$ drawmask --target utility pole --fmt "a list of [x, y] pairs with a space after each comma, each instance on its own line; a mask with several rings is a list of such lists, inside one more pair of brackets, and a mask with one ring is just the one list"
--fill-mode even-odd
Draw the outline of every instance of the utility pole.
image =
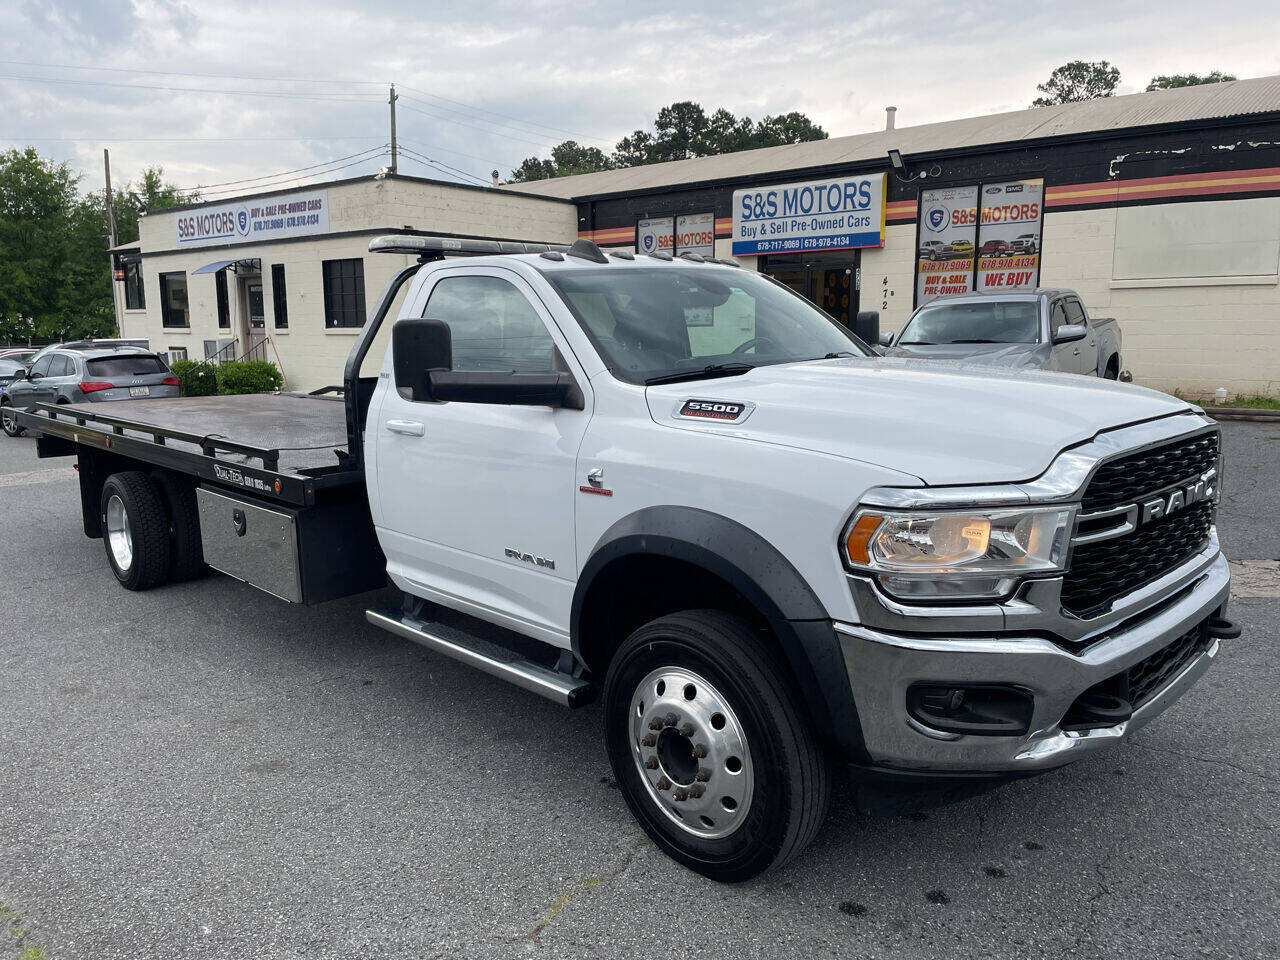
[[105, 209], [106, 209], [109, 246], [114, 247], [117, 243], [117, 228], [114, 210], [110, 168], [109, 149], [104, 148], [105, 199]]
[[390, 86], [389, 104], [390, 108], [390, 157], [389, 172], [394, 175], [398, 172], [397, 165], [397, 159], [396, 102], [398, 98], [395, 89], [394, 82]]

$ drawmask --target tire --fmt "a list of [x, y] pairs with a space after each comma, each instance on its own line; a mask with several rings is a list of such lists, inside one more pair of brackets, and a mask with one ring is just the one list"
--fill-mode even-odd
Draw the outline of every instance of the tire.
[[137, 591], [145, 590], [164, 584], [168, 578], [170, 558], [169, 543], [169, 525], [158, 489], [146, 473], [138, 471], [126, 471], [111, 475], [104, 484], [100, 500], [100, 518], [108, 561], [118, 581], [127, 589]]
[[12, 416], [13, 406], [9, 399], [0, 400], [0, 427], [6, 435], [12, 438], [21, 437], [25, 432], [25, 428], [19, 426]]
[[621, 645], [608, 670], [603, 693], [606, 744], [615, 778], [635, 819], [665, 853], [688, 868], [719, 882], [740, 882], [787, 863], [807, 846], [825, 818], [831, 797], [831, 760], [817, 739], [789, 671], [767, 638], [740, 618], [719, 610], [685, 611], [657, 619], [638, 629]]
[[188, 581], [202, 576], [208, 571], [204, 563], [198, 510], [195, 492], [192, 485], [166, 471], [157, 470], [150, 475], [159, 492], [168, 524], [169, 540], [169, 557], [168, 580], [175, 583]]

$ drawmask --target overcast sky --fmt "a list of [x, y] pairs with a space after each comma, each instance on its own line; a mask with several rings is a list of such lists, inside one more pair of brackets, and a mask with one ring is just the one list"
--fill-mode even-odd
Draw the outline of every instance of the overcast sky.
[[[388, 139], [387, 82], [399, 83], [399, 133], [407, 148], [478, 178], [497, 168], [505, 179], [520, 160], [568, 137], [609, 150], [621, 136], [651, 123], [658, 107], [683, 98], [753, 116], [801, 110], [835, 136], [880, 129], [886, 104], [898, 105], [898, 126], [1025, 108], [1053, 67], [1071, 59], [1109, 60], [1122, 71], [1121, 93], [1141, 91], [1154, 74], [1224, 70], [1245, 78], [1280, 73], [1280, 15], [1271, 3], [1189, 0], [992, 4], [739, 2], [690, 4], [470, 0], [459, 5], [383, 0], [377, 4], [222, 0], [6, 0], [0, 11], [0, 147], [31, 145], [84, 171], [86, 188], [102, 183], [102, 147], [109, 147], [117, 183], [156, 163], [181, 187], [218, 183], [206, 195], [235, 195], [309, 173], [282, 173], [313, 165], [320, 180], [373, 172], [385, 161], [375, 154]], [[406, 156], [401, 172], [442, 175]]]

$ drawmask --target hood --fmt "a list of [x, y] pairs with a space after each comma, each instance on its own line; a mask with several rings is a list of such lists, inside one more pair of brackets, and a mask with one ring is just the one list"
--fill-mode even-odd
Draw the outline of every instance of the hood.
[[1048, 344], [1024, 343], [997, 343], [993, 344], [950, 344], [893, 346], [886, 351], [885, 356], [937, 360], [950, 360], [982, 365], [1014, 369], [1038, 369], [1050, 361], [1052, 345]]
[[[741, 376], [647, 387], [646, 396], [651, 414], [658, 423], [676, 428], [710, 431], [843, 457], [911, 474], [929, 485], [965, 484], [1026, 481], [1040, 475], [1062, 449], [1084, 442], [1103, 430], [1186, 411], [1192, 405], [1154, 390], [1076, 375], [998, 370], [987, 367], [879, 357], [840, 359], [761, 367]], [[745, 413], [732, 420], [684, 416], [679, 412], [688, 400], [745, 405]]]

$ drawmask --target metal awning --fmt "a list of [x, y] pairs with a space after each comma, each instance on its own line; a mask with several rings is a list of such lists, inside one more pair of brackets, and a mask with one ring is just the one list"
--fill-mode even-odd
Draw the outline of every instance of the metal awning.
[[204, 274], [215, 273], [224, 269], [237, 262], [233, 260], [214, 261], [191, 272], [194, 274]]

